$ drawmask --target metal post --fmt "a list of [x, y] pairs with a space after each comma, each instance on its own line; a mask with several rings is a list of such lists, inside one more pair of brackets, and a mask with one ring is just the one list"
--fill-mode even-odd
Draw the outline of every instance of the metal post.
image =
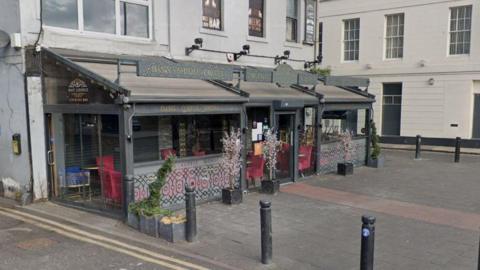
[[270, 264], [272, 259], [272, 235], [271, 212], [271, 202], [261, 200], [260, 203], [261, 234], [261, 260], [263, 264]]
[[361, 255], [360, 270], [373, 270], [374, 260], [374, 250], [375, 228], [375, 223], [376, 219], [372, 216], [362, 216], [362, 223], [361, 251]]
[[480, 270], [480, 242], [479, 240], [479, 245], [478, 254], [479, 252], [478, 259], [478, 270]]
[[415, 159], [421, 159], [421, 135], [417, 135], [416, 138], [416, 146], [415, 155]]
[[454, 161], [455, 163], [459, 163], [460, 161], [461, 143], [461, 139], [460, 137], [456, 137], [455, 148], [455, 154]]
[[196, 241], [197, 236], [196, 213], [195, 189], [194, 187], [186, 186], [185, 188], [185, 192], [186, 214], [186, 239], [188, 242], [192, 242]]

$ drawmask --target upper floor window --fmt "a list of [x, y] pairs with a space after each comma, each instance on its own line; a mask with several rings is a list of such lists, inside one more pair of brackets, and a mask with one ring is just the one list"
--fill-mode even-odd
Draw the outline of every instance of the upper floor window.
[[360, 30], [360, 18], [354, 19], [344, 20], [344, 30], [343, 41], [344, 61], [355, 61], [359, 60], [359, 52]]
[[252, 36], [260, 37], [264, 37], [264, 0], [249, 0], [249, 35]]
[[472, 6], [463, 6], [459, 7], [450, 8], [450, 55], [466, 54], [470, 54], [471, 30]]
[[286, 40], [295, 42], [297, 41], [298, 21], [298, 1], [296, 0], [287, 0], [287, 5], [286, 26]]
[[[104, 0], [100, 1], [96, 0], [42, 0], [42, 18], [45, 25], [73, 29], [83, 31], [106, 33], [124, 36], [130, 36], [144, 38], [150, 38], [150, 24], [151, 0]], [[117, 3], [120, 8], [117, 13], [116, 7]]]
[[222, 8], [221, 6], [222, 0], [202, 0], [203, 9], [202, 24], [203, 28], [218, 30], [222, 30]]
[[392, 15], [387, 15], [386, 18], [386, 59], [404, 58], [403, 57], [404, 31], [404, 14], [396, 14]]

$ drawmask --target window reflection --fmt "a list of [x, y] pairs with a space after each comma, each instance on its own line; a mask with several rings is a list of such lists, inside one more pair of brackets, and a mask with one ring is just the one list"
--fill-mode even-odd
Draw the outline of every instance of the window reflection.
[[105, 0], [101, 1], [95, 0], [83, 0], [83, 5], [84, 13], [83, 11], [84, 21], [84, 29], [88, 31], [92, 31], [99, 32], [115, 34], [115, 0]]
[[46, 25], [67, 28], [74, 29], [78, 29], [78, 15], [77, 0], [42, 0], [42, 20]]
[[346, 110], [342, 111], [328, 111], [324, 113], [322, 120], [322, 137], [321, 135], [322, 142], [335, 141], [339, 139], [339, 135], [344, 132], [349, 131], [353, 133], [353, 136], [360, 136], [364, 135], [365, 127], [365, 110]]
[[149, 37], [148, 24], [149, 17], [148, 14], [148, 7], [141, 5], [128, 3], [124, 2], [120, 2], [120, 7], [121, 29], [121, 35], [147, 38]]

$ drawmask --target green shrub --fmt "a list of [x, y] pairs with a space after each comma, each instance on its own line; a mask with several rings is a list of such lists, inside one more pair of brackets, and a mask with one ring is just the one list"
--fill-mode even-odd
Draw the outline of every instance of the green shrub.
[[378, 134], [377, 135], [377, 130], [376, 125], [374, 121], [371, 121], [371, 133], [372, 131], [371, 137], [372, 149], [371, 158], [373, 159], [377, 159], [381, 152], [381, 149], [379, 144], [380, 138]]
[[170, 216], [174, 213], [167, 209], [163, 209], [161, 206], [161, 202], [162, 196], [161, 191], [167, 180], [168, 175], [173, 169], [175, 160], [173, 156], [169, 156], [168, 158], [157, 172], [156, 175], [157, 176], [155, 181], [149, 184], [149, 188], [150, 196], [142, 201], [130, 203], [128, 209], [132, 213], [138, 216], [142, 215], [147, 217], [158, 216]]

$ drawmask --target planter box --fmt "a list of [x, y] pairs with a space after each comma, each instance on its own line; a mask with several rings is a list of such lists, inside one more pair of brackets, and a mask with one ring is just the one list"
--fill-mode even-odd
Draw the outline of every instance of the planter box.
[[170, 242], [175, 243], [179, 241], [184, 241], [186, 236], [185, 231], [186, 233], [185, 224], [186, 223], [174, 223], [166, 224], [162, 222], [159, 219], [158, 224], [158, 235], [162, 238]]
[[342, 163], [338, 163], [337, 167], [337, 171], [339, 175], [347, 176], [348, 175], [352, 175], [353, 173], [354, 167], [353, 163], [349, 162], [346, 162]]
[[141, 232], [154, 237], [158, 237], [158, 221], [156, 217], [148, 217], [141, 215], [140, 216], [139, 221], [139, 226], [140, 232]]
[[384, 155], [380, 154], [377, 159], [373, 159], [369, 158], [367, 163], [368, 167], [377, 168], [382, 168], [384, 167], [385, 159]]
[[280, 181], [278, 180], [263, 180], [265, 181], [261, 181], [261, 192], [267, 194], [276, 194], [279, 192], [280, 186]]
[[235, 204], [239, 204], [242, 202], [243, 198], [243, 194], [241, 190], [239, 189], [234, 189], [224, 188], [226, 189], [222, 189], [222, 201], [223, 203], [232, 205]]
[[127, 219], [127, 225], [137, 230], [141, 229], [140, 228], [140, 224], [139, 217], [137, 215], [130, 212], [128, 212]]

